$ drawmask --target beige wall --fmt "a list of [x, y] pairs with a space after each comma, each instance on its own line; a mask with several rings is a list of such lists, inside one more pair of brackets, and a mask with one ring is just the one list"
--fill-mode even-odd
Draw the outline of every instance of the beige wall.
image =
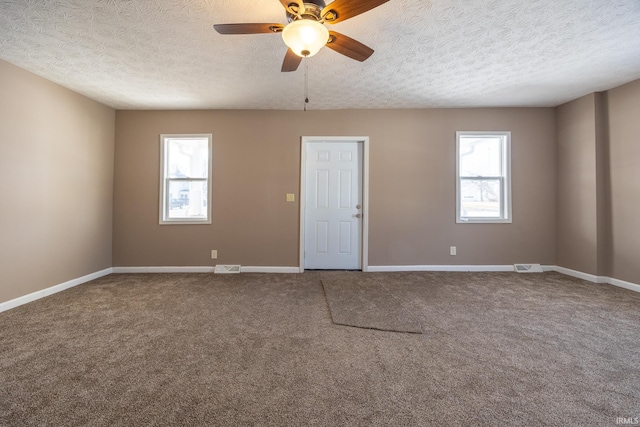
[[0, 270], [2, 274], [0, 282], [0, 303], [110, 267], [112, 251], [112, 197], [114, 124], [115, 114], [113, 110], [0, 60]]
[[563, 105], [557, 108], [557, 156], [558, 168], [557, 191], [557, 265], [589, 274], [597, 275], [598, 247], [596, 172], [596, 98], [594, 93]]
[[[526, 109], [502, 109], [293, 111], [117, 111], [116, 117], [113, 266], [202, 266], [217, 263], [210, 258], [210, 249], [219, 250], [218, 263], [254, 266], [298, 266], [299, 204], [285, 202], [285, 193], [292, 192], [299, 196], [300, 136], [370, 136], [370, 206], [369, 265], [510, 264], [517, 262], [555, 263], [556, 159], [555, 110], [550, 108]], [[456, 130], [510, 130], [512, 134], [513, 198], [513, 224], [455, 224], [455, 134]], [[159, 137], [161, 133], [212, 133], [214, 146], [213, 225], [158, 225]], [[457, 245], [459, 255], [450, 257], [448, 248]]]
[[610, 174], [611, 256], [611, 267], [610, 276], [618, 279], [640, 284], [640, 80], [608, 91], [609, 155]]
[[594, 93], [595, 111], [595, 131], [596, 145], [595, 149], [596, 177], [596, 204], [597, 226], [597, 275], [611, 277], [612, 252], [611, 243], [612, 243], [611, 232], [612, 223], [611, 216], [611, 192], [609, 144], [608, 96], [607, 92]]
[[636, 81], [603, 93], [591, 94], [557, 108], [558, 174], [557, 265], [593, 275], [604, 276], [633, 283], [640, 284], [640, 218], [640, 180], [638, 176], [640, 156], [639, 136], [640, 132], [640, 81]]

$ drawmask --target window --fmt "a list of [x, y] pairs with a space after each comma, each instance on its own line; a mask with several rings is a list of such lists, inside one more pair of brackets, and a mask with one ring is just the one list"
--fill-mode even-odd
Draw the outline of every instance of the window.
[[457, 144], [457, 211], [456, 222], [461, 223], [511, 223], [510, 158], [510, 132], [456, 132]]
[[197, 135], [161, 135], [160, 224], [211, 224], [211, 184], [212, 162], [212, 134], [199, 134]]

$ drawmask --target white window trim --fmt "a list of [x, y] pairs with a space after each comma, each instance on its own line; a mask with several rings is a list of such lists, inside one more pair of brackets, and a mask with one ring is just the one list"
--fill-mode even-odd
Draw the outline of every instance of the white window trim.
[[[511, 131], [456, 131], [456, 223], [466, 224], [471, 223], [512, 223], [511, 166]], [[460, 182], [461, 184], [460, 169], [460, 136], [495, 136], [504, 137], [504, 148], [503, 152], [504, 172], [504, 176], [498, 177], [481, 177], [485, 178], [501, 179], [501, 199], [503, 202], [501, 218], [471, 217], [461, 217]]]
[[[159, 215], [159, 225], [170, 225], [211, 224], [212, 222], [212, 171], [213, 162], [212, 141], [212, 134], [160, 134], [160, 176]], [[206, 180], [208, 184], [207, 187], [207, 217], [200, 220], [196, 219], [183, 219], [179, 218], [169, 219], [168, 214], [167, 195], [169, 178], [167, 178], [166, 169], [167, 168], [166, 161], [167, 146], [166, 141], [169, 139], [208, 139], [208, 172]], [[196, 179], [186, 179], [192, 181]], [[178, 179], [170, 179], [174, 181]]]

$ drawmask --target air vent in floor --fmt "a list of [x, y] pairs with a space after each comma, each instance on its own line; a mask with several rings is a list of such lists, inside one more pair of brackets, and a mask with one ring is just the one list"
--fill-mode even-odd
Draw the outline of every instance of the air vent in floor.
[[240, 273], [240, 265], [216, 265], [214, 271], [214, 273], [228, 274], [233, 273]]
[[540, 264], [514, 264], [515, 271], [519, 273], [541, 273], [544, 271], [543, 270]]

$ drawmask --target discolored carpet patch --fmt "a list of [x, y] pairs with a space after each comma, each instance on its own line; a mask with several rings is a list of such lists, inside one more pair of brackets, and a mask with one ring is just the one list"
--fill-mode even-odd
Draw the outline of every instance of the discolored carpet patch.
[[[340, 325], [385, 331], [423, 334], [422, 317], [419, 313], [414, 313], [412, 305], [415, 297], [411, 291], [411, 283], [405, 280], [391, 285], [379, 277], [362, 278], [357, 273], [345, 272], [338, 275], [332, 275], [322, 279], [323, 288], [333, 323]], [[422, 293], [428, 293], [429, 289], [425, 286]]]

